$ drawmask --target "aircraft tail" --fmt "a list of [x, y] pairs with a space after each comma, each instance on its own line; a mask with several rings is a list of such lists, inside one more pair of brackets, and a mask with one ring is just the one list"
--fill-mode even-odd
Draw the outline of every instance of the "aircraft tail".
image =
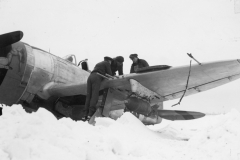
[[165, 119], [174, 121], [177, 120], [190, 120], [200, 118], [205, 116], [205, 114], [200, 112], [187, 111], [171, 110], [157, 110], [158, 114], [160, 117]]

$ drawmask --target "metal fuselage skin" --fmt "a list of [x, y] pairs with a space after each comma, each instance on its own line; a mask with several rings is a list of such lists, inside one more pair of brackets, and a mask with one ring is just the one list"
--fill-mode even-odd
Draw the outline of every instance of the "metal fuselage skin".
[[[14, 104], [30, 104], [34, 98], [38, 97], [38, 98], [43, 100], [47, 100], [51, 95], [45, 92], [44, 93], [44, 89], [51, 86], [59, 84], [64, 84], [79, 83], [86, 84], [89, 73], [79, 67], [75, 64], [37, 48], [31, 46], [22, 42], [18, 42], [1, 49], [0, 57], [8, 59], [9, 63], [8, 64], [9, 69], [4, 68], [0, 68], [0, 103], [2, 103], [10, 106]], [[83, 92], [86, 92], [85, 89], [83, 89]], [[61, 94], [64, 96], [64, 93]]]

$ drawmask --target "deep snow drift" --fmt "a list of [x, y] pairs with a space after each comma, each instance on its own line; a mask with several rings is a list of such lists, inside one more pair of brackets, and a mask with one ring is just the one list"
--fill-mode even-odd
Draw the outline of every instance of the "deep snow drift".
[[225, 160], [229, 159], [236, 160], [240, 160], [240, 114], [237, 110], [233, 110], [225, 114], [213, 116], [207, 116], [200, 119], [189, 121], [164, 121], [160, 124], [152, 126], [145, 126], [130, 113], [126, 113], [116, 121], [108, 118], [98, 118], [95, 126], [90, 125], [86, 122], [76, 121], [66, 118], [58, 120], [50, 113], [44, 109], [40, 109], [35, 113], [29, 114], [24, 111], [20, 105], [15, 105], [11, 107], [3, 107], [3, 114], [0, 118], [0, 160], [67, 160], [104, 160], [108, 159], [115, 160], [121, 159], [122, 160], [147, 160], [145, 159], [154, 160], [194, 160], [198, 159], [201, 160], [205, 159], [212, 160]]

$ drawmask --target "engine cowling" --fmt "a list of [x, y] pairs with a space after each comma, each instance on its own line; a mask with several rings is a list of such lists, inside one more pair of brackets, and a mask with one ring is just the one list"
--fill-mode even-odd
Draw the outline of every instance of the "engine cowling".
[[[27, 58], [26, 48], [22, 42], [19, 42], [5, 46], [1, 44], [2, 48], [0, 48], [0, 103], [2, 103], [8, 105], [16, 104], [19, 100], [23, 93], [26, 88], [24, 73], [25, 73]], [[6, 35], [3, 36], [6, 37]]]

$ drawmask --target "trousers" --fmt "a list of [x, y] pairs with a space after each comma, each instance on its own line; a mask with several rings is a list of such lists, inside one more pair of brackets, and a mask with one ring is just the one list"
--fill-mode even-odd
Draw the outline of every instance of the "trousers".
[[87, 85], [87, 91], [86, 100], [83, 112], [84, 112], [85, 116], [91, 116], [95, 113], [97, 108], [96, 107], [97, 102], [98, 102], [100, 86], [101, 86], [101, 82], [103, 81], [103, 78], [96, 73], [91, 73], [89, 77], [88, 76]]

